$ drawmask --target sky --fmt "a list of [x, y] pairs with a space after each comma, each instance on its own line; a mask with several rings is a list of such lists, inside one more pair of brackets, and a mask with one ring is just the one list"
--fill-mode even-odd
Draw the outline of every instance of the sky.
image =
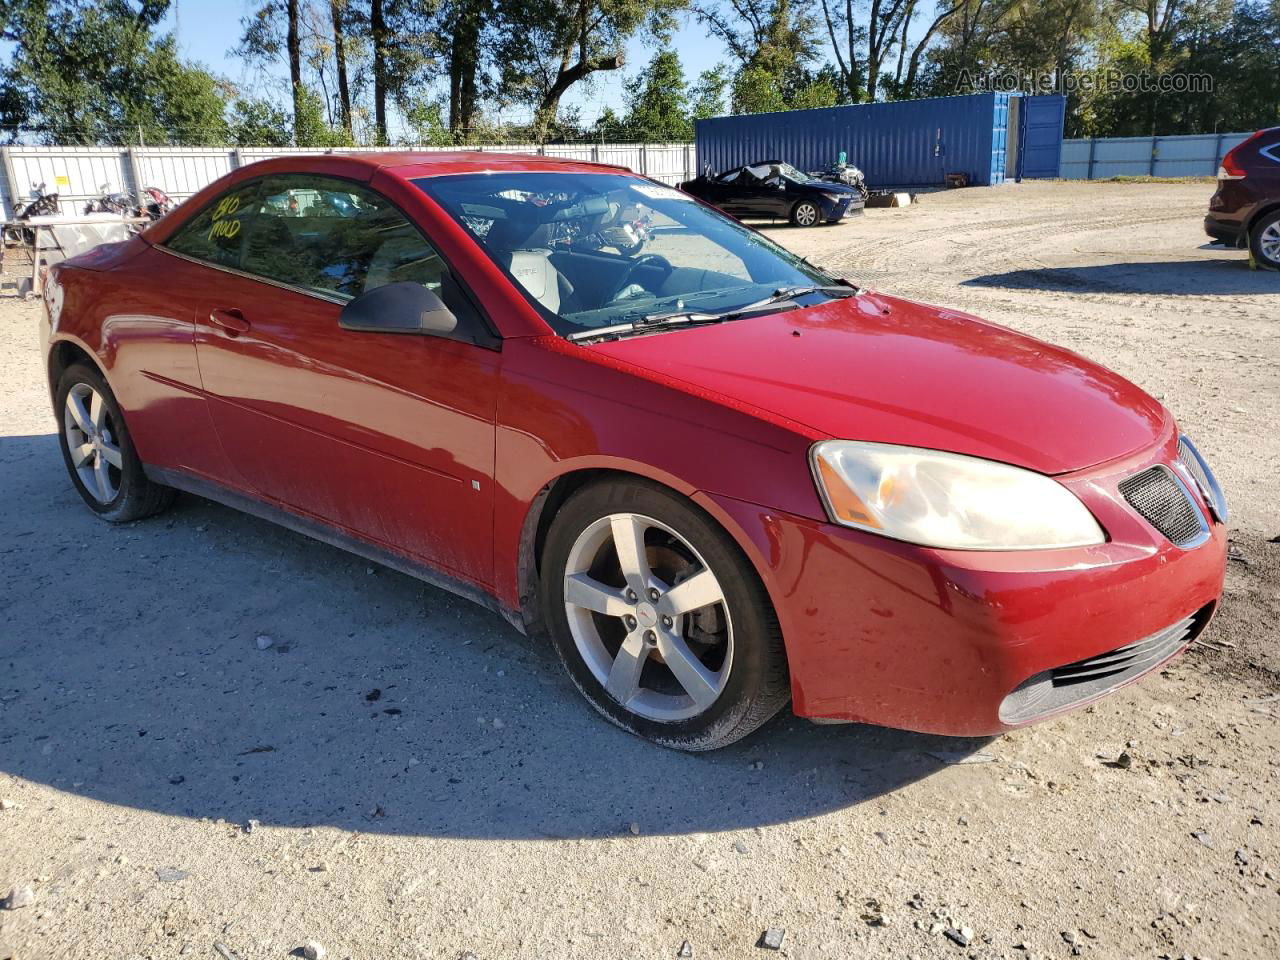
[[[239, 43], [242, 28], [239, 20], [258, 4], [254, 0], [175, 0], [160, 29], [175, 32], [184, 58], [200, 62], [217, 74], [243, 85], [251, 92], [256, 78], [254, 72], [246, 68], [243, 61], [228, 52]], [[630, 43], [626, 52], [626, 65], [622, 70], [599, 73], [589, 85], [579, 84], [570, 90], [562, 102], [579, 108], [583, 122], [593, 122], [607, 106], [622, 112], [625, 79], [638, 73], [651, 58], [655, 50], [637, 39]], [[692, 83], [702, 71], [727, 58], [721, 44], [709, 35], [686, 14], [673, 38], [673, 47], [681, 58], [687, 80]], [[522, 109], [504, 114], [502, 119], [515, 121], [528, 119], [529, 110]], [[288, 74], [282, 63], [271, 74], [282, 79]]]

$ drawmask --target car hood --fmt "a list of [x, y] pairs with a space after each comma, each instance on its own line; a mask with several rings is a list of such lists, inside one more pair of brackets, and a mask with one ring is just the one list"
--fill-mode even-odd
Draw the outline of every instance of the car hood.
[[788, 419], [827, 436], [945, 450], [1005, 462], [1049, 474], [1072, 472], [1128, 454], [1156, 442], [1169, 417], [1162, 405], [1122, 377], [1071, 352], [967, 315], [884, 296], [863, 293], [808, 308], [596, 344], [588, 348]]
[[796, 186], [831, 193], [856, 195], [860, 192], [854, 187], [839, 182], [816, 179], [811, 179], [802, 184], [796, 184]]

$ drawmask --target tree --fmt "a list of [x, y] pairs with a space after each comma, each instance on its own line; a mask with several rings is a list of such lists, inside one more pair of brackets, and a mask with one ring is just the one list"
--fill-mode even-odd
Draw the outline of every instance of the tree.
[[453, 134], [445, 120], [441, 101], [433, 99], [422, 99], [409, 103], [404, 111], [408, 132], [405, 142], [410, 145], [420, 145], [447, 146], [454, 142]]
[[[1162, 3], [1140, 8], [1126, 2], [1109, 10], [1111, 15], [1103, 19], [1095, 47], [1097, 92], [1083, 99], [1068, 117], [1068, 135], [1124, 136], [1256, 129], [1280, 123], [1280, 3], [1233, 3], [1207, 0], [1178, 6], [1172, 13]], [[1125, 88], [1109, 82], [1123, 75], [1180, 76], [1211, 81], [1205, 88], [1166, 92], [1154, 87]]]
[[628, 134], [623, 121], [610, 106], [606, 106], [595, 123], [590, 129], [591, 137], [602, 142], [609, 141], [618, 141], [625, 140]]
[[791, 26], [792, 12], [788, 0], [781, 0], [782, 10], [778, 9], [780, 0], [694, 0], [692, 7], [695, 17], [709, 29], [712, 35], [723, 43], [740, 68], [748, 66], [776, 31], [778, 22]]
[[738, 63], [730, 83], [731, 108], [734, 113], [752, 113], [782, 110], [797, 106], [825, 105], [836, 101], [838, 92], [826, 81], [819, 83], [809, 67], [816, 61], [817, 22], [810, 13], [805, 0], [793, 5], [792, 0], [698, 0], [693, 7], [695, 15], [714, 35], [721, 39]]
[[[293, 108], [295, 142], [354, 142], [357, 119], [368, 116], [360, 101], [371, 86], [365, 78], [372, 74], [375, 126], [372, 139], [386, 143], [387, 100], [394, 96], [399, 103], [419, 79], [417, 56], [424, 41], [411, 16], [424, 4], [407, 0], [373, 0], [363, 8], [350, 0], [260, 0], [242, 20], [243, 36], [234, 52], [263, 71], [262, 86], [277, 86], [267, 68], [282, 64], [288, 68], [288, 88], [285, 93]], [[373, 13], [382, 15], [381, 46], [374, 44]], [[316, 129], [316, 102], [324, 125], [340, 132], [336, 137]]]
[[341, 127], [334, 128], [325, 116], [325, 99], [312, 87], [303, 86], [297, 99], [294, 126], [294, 143], [300, 147], [346, 147], [353, 146], [354, 142]]
[[662, 49], [655, 55], [646, 68], [627, 84], [628, 113], [623, 125], [629, 139], [670, 142], [686, 141], [692, 138], [692, 125], [689, 118], [688, 94], [682, 68], [677, 54], [669, 49]]
[[824, 19], [841, 84], [848, 97], [855, 103], [863, 99], [865, 74], [859, 63], [859, 48], [866, 40], [866, 31], [856, 23], [853, 11], [853, 0], [844, 0], [843, 7], [835, 0], [821, 0]]
[[168, 9], [168, 0], [4, 0], [0, 5], [0, 39], [13, 45], [9, 62], [0, 67], [0, 125], [29, 129], [46, 143], [114, 144], [136, 142], [186, 144], [221, 142], [226, 138], [224, 86], [206, 70], [180, 59], [173, 37], [156, 35], [156, 27]]
[[502, 85], [511, 98], [534, 106], [532, 132], [539, 141], [546, 139], [556, 119], [562, 97], [571, 87], [598, 72], [615, 70], [624, 66], [624, 42], [641, 31], [660, 39], [668, 35], [673, 23], [672, 14], [683, 5], [683, 0], [502, 0], [502, 19], [508, 28], [498, 49], [502, 70]]
[[449, 86], [448, 128], [455, 142], [465, 142], [471, 137], [482, 94], [482, 62], [484, 58], [482, 39], [485, 33], [485, 24], [495, 16], [494, 0], [449, 0], [439, 13], [440, 35], [448, 39], [444, 55], [448, 68]]
[[982, 74], [991, 61], [988, 39], [993, 35], [995, 27], [1009, 7], [1010, 0], [963, 0], [959, 9], [938, 31], [940, 42], [925, 55], [926, 65], [918, 81], [925, 96], [943, 96], [975, 91], [961, 87], [963, 78]]
[[903, 33], [900, 43], [898, 66], [892, 87], [894, 99], [908, 99], [914, 96], [916, 82], [919, 75], [922, 58], [940, 29], [965, 8], [967, 0], [940, 3], [936, 5], [934, 16], [912, 49], [908, 59], [905, 79], [903, 75], [903, 61], [908, 41], [907, 29], [911, 21], [914, 10], [915, 0], [911, 0], [910, 7], [903, 22]]
[[301, 74], [301, 43], [299, 35], [299, 0], [285, 0], [287, 27], [287, 36], [286, 41], [294, 115], [295, 135], [301, 122], [304, 109], [304, 98]]
[[265, 64], [275, 61], [283, 54], [289, 73], [289, 96], [292, 107], [295, 140], [299, 138], [301, 128], [306, 122], [306, 96], [302, 74], [302, 43], [299, 0], [266, 0], [241, 20], [244, 30], [240, 44], [234, 51], [252, 63]]
[[330, 15], [333, 29], [335, 62], [340, 106], [340, 121], [348, 136], [352, 136], [353, 131], [351, 97], [347, 71], [346, 11], [346, 0], [330, 0]]
[[690, 94], [691, 105], [690, 114], [692, 119], [707, 119], [725, 113], [725, 96], [730, 83], [726, 65], [719, 63], [701, 73]]
[[388, 87], [387, 64], [389, 39], [384, 12], [384, 0], [370, 0], [370, 32], [373, 54], [373, 84], [375, 127], [378, 144], [388, 144], [388, 136], [386, 106]]
[[260, 98], [250, 99], [239, 98], [231, 106], [228, 121], [230, 143], [239, 146], [262, 146], [283, 147], [291, 144], [293, 137], [293, 121], [288, 113], [269, 101]]

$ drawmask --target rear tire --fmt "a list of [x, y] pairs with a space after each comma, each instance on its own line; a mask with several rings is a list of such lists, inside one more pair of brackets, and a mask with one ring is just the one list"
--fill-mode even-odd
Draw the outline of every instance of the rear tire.
[[1263, 216], [1254, 224], [1249, 237], [1250, 250], [1255, 260], [1259, 265], [1272, 270], [1280, 270], [1280, 209]]
[[69, 366], [60, 379], [56, 395], [60, 445], [67, 470], [77, 491], [90, 509], [104, 520], [115, 523], [131, 522], [159, 513], [173, 502], [177, 491], [148, 480], [132, 443], [123, 415], [106, 381], [96, 369], [82, 363]]
[[541, 601], [553, 643], [571, 679], [592, 706], [615, 725], [661, 745], [687, 751], [710, 751], [744, 738], [774, 716], [789, 700], [789, 675], [779, 627], [761, 582], [732, 539], [710, 518], [685, 498], [642, 480], [604, 480], [582, 488], [560, 508], [547, 535], [541, 570]]
[[818, 225], [822, 219], [822, 214], [815, 202], [807, 200], [800, 200], [793, 206], [790, 215], [790, 220], [793, 225], [803, 227]]

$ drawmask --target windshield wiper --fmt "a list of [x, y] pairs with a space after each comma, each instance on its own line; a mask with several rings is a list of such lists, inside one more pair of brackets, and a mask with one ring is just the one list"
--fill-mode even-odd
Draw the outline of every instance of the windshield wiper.
[[770, 297], [749, 306], [755, 306], [793, 299], [797, 297], [817, 293], [824, 293], [839, 298], [851, 296], [858, 292], [858, 288], [850, 284], [817, 284], [815, 285], [800, 285], [778, 289]]
[[683, 310], [649, 314], [636, 320], [568, 334], [567, 339], [571, 341], [625, 336], [629, 334], [654, 331], [679, 326], [727, 322], [809, 294], [824, 293], [840, 298], [854, 295], [857, 291], [856, 287], [841, 285], [804, 285], [779, 288], [770, 296], [732, 310], [718, 313], [705, 311]]
[[567, 335], [566, 339], [573, 342], [599, 338], [603, 339], [619, 337], [634, 333], [647, 332], [679, 326], [718, 322], [734, 318], [729, 314], [706, 313], [695, 311], [673, 311], [675, 312], [647, 315], [636, 320], [575, 332]]

